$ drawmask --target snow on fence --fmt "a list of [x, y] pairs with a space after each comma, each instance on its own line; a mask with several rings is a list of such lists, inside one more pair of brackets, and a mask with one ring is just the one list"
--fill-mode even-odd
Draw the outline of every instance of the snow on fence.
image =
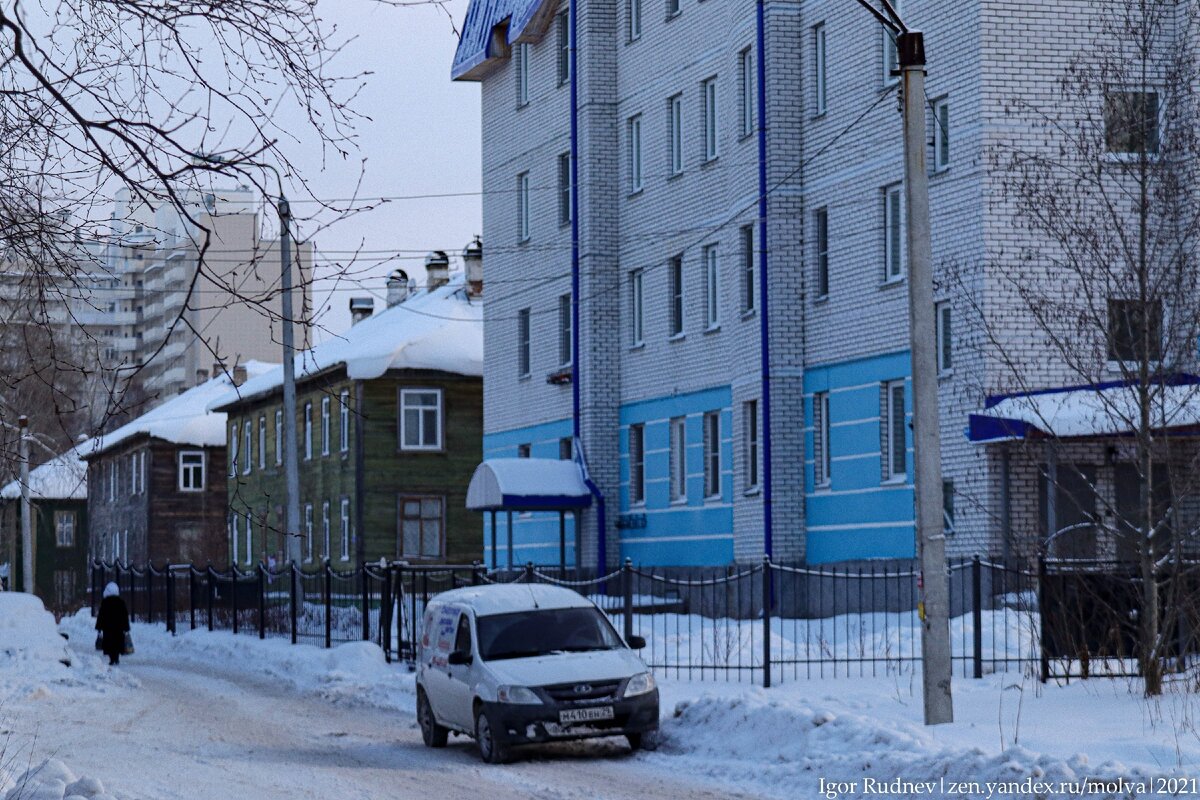
[[[438, 592], [465, 585], [514, 581], [547, 582], [571, 587], [595, 601], [624, 635], [644, 638], [643, 658], [660, 676], [685, 679], [772, 682], [811, 678], [907, 673], [920, 662], [920, 622], [917, 615], [917, 573], [908, 567], [810, 568], [765, 563], [751, 567], [650, 569], [628, 563], [608, 575], [528, 565], [522, 570], [488, 571], [479, 564], [416, 566], [399, 562], [341, 571], [328, 566], [238, 569], [174, 565], [162, 567], [96, 563], [92, 572], [93, 610], [104, 583], [116, 579], [135, 619], [163, 623], [171, 630], [206, 627], [328, 646], [345, 641], [370, 640], [379, 643], [391, 661], [411, 664], [426, 602]], [[1039, 645], [1038, 573], [976, 559], [948, 561], [951, 596], [951, 637], [956, 670], [970, 678], [997, 671], [1034, 670], [1046, 661]]]

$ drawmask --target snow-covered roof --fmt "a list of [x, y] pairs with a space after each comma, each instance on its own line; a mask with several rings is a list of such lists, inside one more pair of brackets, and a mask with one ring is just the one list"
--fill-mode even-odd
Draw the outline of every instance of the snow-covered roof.
[[[87, 500], [87, 467], [80, 458], [80, 448], [90, 447], [90, 443], [86, 442], [59, 455], [30, 471], [29, 476], [30, 497], [34, 500]], [[21, 484], [18, 478], [0, 489], [0, 498], [11, 500], [19, 499], [21, 494]]]
[[[94, 457], [138, 435], [146, 435], [173, 443], [200, 446], [217, 446], [226, 443], [226, 414], [207, 410], [215, 399], [227, 393], [233, 386], [229, 375], [222, 375], [211, 379], [167, 400], [139, 417], [112, 432], [95, 437], [89, 446], [81, 451], [85, 459]], [[251, 360], [244, 363], [249, 380], [279, 368], [278, 365]]]
[[466, 505], [469, 510], [479, 511], [494, 510], [556, 510], [582, 508], [590, 505], [591, 495], [579, 466], [575, 461], [541, 458], [499, 458], [482, 461], [477, 467], [468, 486]]
[[[482, 300], [467, 297], [463, 273], [454, 273], [449, 283], [430, 291], [422, 290], [403, 302], [381, 311], [354, 325], [341, 335], [295, 355], [295, 374], [298, 381], [344, 364], [349, 378], [367, 380], [380, 377], [390, 369], [429, 369], [471, 376], [483, 376]], [[247, 381], [235, 390], [225, 392], [213, 398], [209, 408], [217, 409], [274, 392], [282, 385], [283, 370], [280, 366]]]
[[[968, 435], [971, 441], [984, 442], [1045, 436], [1061, 438], [1129, 435], [1139, 417], [1137, 386], [1122, 383], [1088, 387], [1074, 387], [1002, 398], [970, 417]], [[1189, 375], [1170, 383], [1151, 387], [1153, 402], [1152, 425], [1159, 430], [1200, 426], [1200, 387]]]
[[584, 607], [595, 607], [592, 602], [573, 590], [549, 584], [525, 583], [510, 583], [464, 587], [437, 594], [436, 601], [449, 604], [457, 604], [473, 608], [477, 616], [511, 613], [534, 609], [546, 609]]
[[[559, 7], [559, 3], [546, 0], [472, 0], [469, 6], [451, 70], [453, 80], [477, 80], [517, 42], [535, 42], [541, 37], [550, 19]], [[506, 21], [504, 51], [493, 38], [493, 31]]]

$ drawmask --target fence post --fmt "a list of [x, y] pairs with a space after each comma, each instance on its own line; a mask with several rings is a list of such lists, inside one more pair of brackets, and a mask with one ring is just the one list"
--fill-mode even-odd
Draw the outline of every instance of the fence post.
[[213, 616], [214, 606], [215, 584], [214, 578], [215, 572], [210, 562], [206, 569], [207, 599], [207, 627], [209, 632], [214, 631], [214, 621]]
[[332, 637], [331, 619], [332, 613], [332, 569], [326, 558], [324, 573], [324, 578], [325, 646], [327, 649], [331, 647]]
[[524, 582], [529, 583], [534, 583], [534, 566], [532, 561], [528, 561], [525, 566], [524, 573]]
[[169, 563], [166, 566], [165, 580], [166, 584], [166, 623], [169, 632], [174, 636], [176, 632], [174, 595], [174, 574]]
[[380, 642], [385, 655], [385, 661], [391, 664], [391, 582], [392, 570], [390, 565], [383, 570], [380, 591], [381, 597], [380, 620]]
[[1046, 560], [1044, 554], [1039, 554], [1038, 563], [1038, 604], [1040, 624], [1039, 629], [1040, 673], [1040, 682], [1044, 684], [1048, 681], [1049, 671], [1049, 659], [1046, 641], [1046, 626], [1047, 610], [1045, 606], [1045, 584], [1047, 576]]
[[196, 629], [195, 599], [196, 601], [195, 569], [193, 565], [189, 563], [188, 568], [188, 581], [189, 595], [188, 600], [190, 623], [190, 630]]
[[95, 617], [96, 613], [97, 572], [97, 568], [94, 561], [91, 566], [91, 581], [89, 597], [90, 603], [90, 612], [92, 617]]
[[972, 563], [972, 570], [973, 586], [972, 590], [973, 612], [973, 660], [974, 666], [973, 677], [980, 680], [983, 676], [982, 641], [982, 572], [980, 556], [974, 555]]
[[763, 686], [768, 689], [771, 685], [771, 629], [772, 569], [770, 555], [764, 555], [763, 560], [762, 591], [763, 619]]
[[298, 589], [299, 569], [295, 562], [289, 562], [291, 574], [290, 591], [290, 624], [291, 642], [293, 645], [297, 643]]
[[471, 586], [479, 586], [481, 582], [481, 563], [477, 560], [472, 562], [471, 579]]
[[633, 575], [631, 558], [627, 557], [624, 562], [622, 569], [623, 609], [624, 637], [627, 643], [633, 634]]
[[359, 569], [361, 573], [362, 603], [362, 629], [363, 641], [370, 641], [369, 598], [369, 577], [366, 566], [364, 563]]
[[258, 581], [258, 632], [260, 640], [265, 638], [265, 612], [266, 568], [261, 562], [257, 565]]
[[147, 623], [154, 623], [153, 612], [154, 608], [153, 603], [153, 582], [152, 584], [153, 570], [152, 563], [147, 560], [146, 571], [145, 587], [147, 602]]

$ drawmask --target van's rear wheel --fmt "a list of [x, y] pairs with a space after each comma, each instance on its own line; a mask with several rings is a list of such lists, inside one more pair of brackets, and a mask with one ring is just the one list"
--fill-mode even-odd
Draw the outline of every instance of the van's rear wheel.
[[418, 688], [417, 699], [417, 716], [424, 743], [427, 747], [436, 748], [446, 747], [449, 733], [448, 729], [438, 724], [432, 710], [431, 705], [424, 690]]
[[509, 752], [507, 747], [498, 740], [496, 727], [485, 710], [481, 707], [476, 711], [475, 726], [475, 740], [481, 759], [485, 762], [491, 764], [503, 764], [509, 760]]

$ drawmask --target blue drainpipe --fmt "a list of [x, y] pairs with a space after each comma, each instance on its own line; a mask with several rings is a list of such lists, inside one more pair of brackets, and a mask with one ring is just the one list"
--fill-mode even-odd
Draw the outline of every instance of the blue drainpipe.
[[757, 0], [757, 70], [759, 193], [758, 203], [760, 267], [760, 336], [763, 454], [763, 497], [764, 553], [769, 558], [773, 555], [772, 460], [771, 447], [769, 328], [768, 319], [769, 309], [768, 253], [767, 240], [768, 225], [767, 176], [765, 29], [765, 0]]
[[580, 261], [578, 151], [577, 3], [581, 0], [574, 0], [569, 5], [570, 132], [571, 216], [572, 320], [572, 386], [573, 436], [576, 457], [583, 468], [586, 485], [597, 503], [598, 546], [597, 559], [597, 574], [603, 574], [607, 568], [605, 499], [603, 493], [591, 478], [586, 466], [586, 455], [582, 446], [580, 417], [581, 409], [579, 372], [580, 368]]

